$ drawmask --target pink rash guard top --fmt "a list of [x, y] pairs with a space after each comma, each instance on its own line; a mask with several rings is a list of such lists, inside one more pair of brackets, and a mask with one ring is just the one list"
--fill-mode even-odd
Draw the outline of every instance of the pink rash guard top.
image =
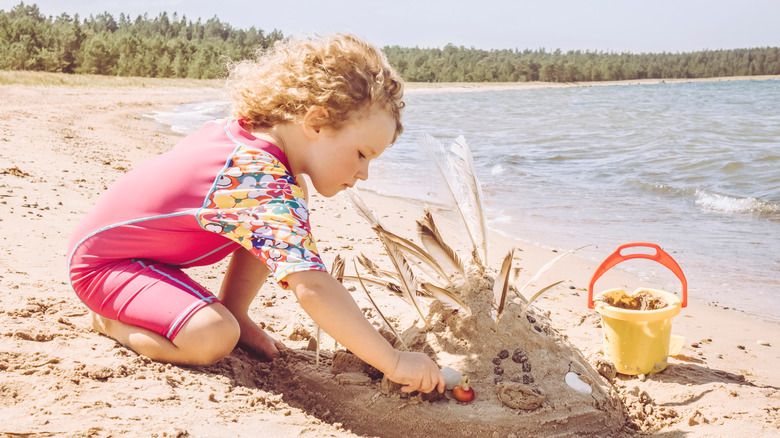
[[242, 246], [266, 265], [282, 288], [287, 288], [286, 277], [295, 272], [316, 270], [327, 271], [316, 249], [308, 219], [309, 213], [303, 191], [289, 170], [287, 159], [278, 147], [251, 135], [237, 119], [225, 119], [207, 123], [196, 132], [186, 137], [173, 149], [145, 163], [119, 178], [99, 199], [87, 216], [80, 222], [70, 240], [68, 248], [71, 284], [79, 297], [88, 307], [100, 315], [152, 330], [172, 340], [186, 321], [199, 309], [218, 300], [214, 295], [183, 273], [181, 268], [214, 264]]

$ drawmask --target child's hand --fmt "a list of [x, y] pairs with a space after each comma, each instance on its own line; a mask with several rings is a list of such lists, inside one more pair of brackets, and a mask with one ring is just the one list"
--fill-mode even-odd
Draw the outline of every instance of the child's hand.
[[436, 388], [441, 394], [445, 388], [445, 381], [437, 365], [425, 354], [416, 352], [403, 352], [397, 351], [397, 362], [394, 370], [385, 376], [390, 380], [403, 385], [402, 390], [404, 392], [420, 391], [426, 393], [430, 392]]

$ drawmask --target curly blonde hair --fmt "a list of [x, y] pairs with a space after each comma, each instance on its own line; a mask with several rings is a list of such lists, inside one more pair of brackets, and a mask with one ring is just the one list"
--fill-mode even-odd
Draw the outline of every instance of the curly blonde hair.
[[320, 126], [329, 126], [338, 129], [349, 120], [354, 112], [377, 105], [385, 109], [396, 119], [396, 130], [393, 141], [404, 131], [400, 119], [400, 113], [405, 104], [403, 100], [403, 80], [389, 64], [384, 53], [372, 45], [353, 35], [336, 34], [318, 39], [288, 39], [277, 42], [272, 49], [258, 52], [257, 58], [236, 63], [229, 67], [228, 85], [233, 101], [233, 116], [242, 119], [254, 128], [271, 127], [279, 124], [300, 122], [311, 106], [320, 106], [327, 110], [328, 118], [321, 121]]

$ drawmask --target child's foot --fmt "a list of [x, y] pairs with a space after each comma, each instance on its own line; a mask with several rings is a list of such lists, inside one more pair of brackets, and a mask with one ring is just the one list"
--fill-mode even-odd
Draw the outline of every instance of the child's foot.
[[92, 311], [90, 311], [91, 316], [92, 320], [93, 329], [98, 332], [102, 334], [110, 337], [108, 330], [108, 325], [110, 324], [110, 320], [103, 317]]
[[286, 349], [285, 345], [272, 337], [251, 320], [238, 320], [241, 332], [240, 336], [239, 343], [244, 346], [255, 352], [267, 360], [272, 360], [280, 355], [280, 350]]

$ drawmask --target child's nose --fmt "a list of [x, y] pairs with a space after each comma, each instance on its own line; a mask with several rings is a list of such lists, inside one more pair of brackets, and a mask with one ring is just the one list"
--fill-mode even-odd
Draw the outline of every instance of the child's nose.
[[368, 163], [365, 163], [365, 164], [361, 166], [355, 176], [357, 179], [362, 180], [364, 181], [368, 179], [369, 174], [369, 170]]

